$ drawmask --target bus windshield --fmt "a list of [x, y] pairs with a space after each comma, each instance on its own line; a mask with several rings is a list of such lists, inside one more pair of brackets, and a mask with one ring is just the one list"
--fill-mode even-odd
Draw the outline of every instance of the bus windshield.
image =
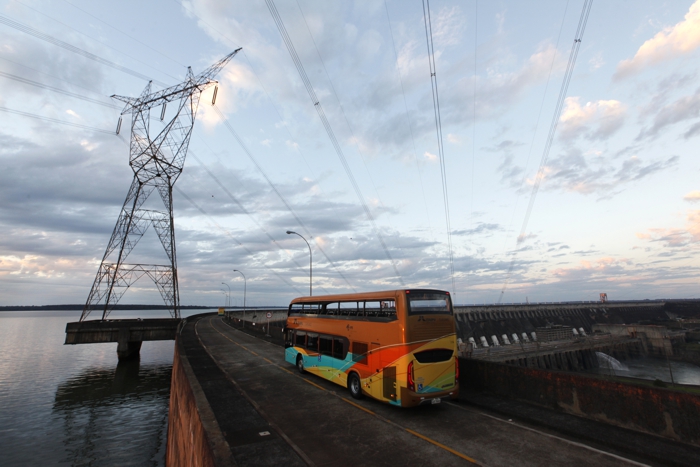
[[443, 293], [421, 292], [412, 292], [406, 295], [408, 303], [408, 314], [411, 315], [438, 314], [452, 314], [452, 310], [450, 304], [449, 295]]

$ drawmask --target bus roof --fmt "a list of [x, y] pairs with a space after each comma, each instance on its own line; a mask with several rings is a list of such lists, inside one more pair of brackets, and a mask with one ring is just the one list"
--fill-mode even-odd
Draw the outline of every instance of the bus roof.
[[435, 289], [400, 289], [396, 290], [380, 291], [374, 292], [352, 293], [343, 294], [323, 295], [298, 297], [292, 300], [291, 303], [316, 302], [350, 301], [357, 300], [380, 299], [393, 299], [399, 294], [409, 294], [418, 292], [423, 293], [436, 293], [449, 295], [449, 292]]

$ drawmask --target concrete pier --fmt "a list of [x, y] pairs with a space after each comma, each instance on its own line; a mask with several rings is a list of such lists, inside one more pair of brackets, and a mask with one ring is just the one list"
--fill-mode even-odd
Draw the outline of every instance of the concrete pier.
[[67, 323], [65, 344], [69, 345], [95, 343], [117, 342], [117, 353], [120, 360], [138, 357], [143, 341], [174, 340], [181, 319], [164, 318], [166, 319], [135, 319], [113, 320], [95, 320]]

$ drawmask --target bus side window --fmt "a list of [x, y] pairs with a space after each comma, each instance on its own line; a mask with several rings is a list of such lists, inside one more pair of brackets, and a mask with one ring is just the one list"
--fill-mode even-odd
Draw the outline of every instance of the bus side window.
[[333, 347], [333, 338], [330, 336], [323, 336], [323, 335], [319, 337], [319, 350], [321, 354], [331, 356]]
[[308, 336], [306, 344], [306, 348], [309, 350], [317, 352], [318, 350], [318, 334], [312, 333], [308, 333]]
[[368, 347], [367, 343], [353, 342], [352, 347], [353, 361], [359, 364], [367, 365], [367, 355]]
[[348, 343], [347, 339], [342, 337], [334, 336], [333, 339], [333, 357], [344, 361], [347, 355], [348, 347], [347, 343]]
[[353, 316], [357, 315], [358, 303], [356, 302], [339, 302], [339, 314], [343, 316]]
[[306, 332], [296, 330], [294, 340], [294, 345], [298, 347], [305, 347], [306, 341]]

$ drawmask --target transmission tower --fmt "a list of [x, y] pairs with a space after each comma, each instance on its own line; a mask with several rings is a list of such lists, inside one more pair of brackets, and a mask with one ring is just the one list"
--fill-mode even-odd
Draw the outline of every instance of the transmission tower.
[[[85, 320], [93, 309], [101, 309], [104, 321], [129, 287], [146, 274], [153, 280], [173, 318], [179, 318], [180, 310], [173, 214], [172, 187], [182, 172], [201, 94], [207, 88], [218, 83], [213, 78], [241, 49], [239, 48], [196, 76], [189, 67], [185, 81], [177, 85], [152, 93], [150, 81], [139, 97], [135, 98], [113, 95], [115, 99], [125, 102], [125, 108], [120, 115], [131, 114], [130, 165], [135, 174], [82, 313], [80, 321]], [[165, 265], [143, 264], [125, 264], [126, 259], [147, 230], [150, 224], [154, 227], [170, 263]], [[177, 102], [177, 113], [155, 137], [151, 137], [150, 114], [152, 108], [162, 106], [160, 120], [164, 120], [167, 103]], [[155, 189], [165, 205], [165, 210], [153, 210], [141, 209], [144, 203]], [[121, 125], [122, 117], [120, 116], [117, 133]], [[217, 89], [215, 89], [212, 105], [215, 101]]]

